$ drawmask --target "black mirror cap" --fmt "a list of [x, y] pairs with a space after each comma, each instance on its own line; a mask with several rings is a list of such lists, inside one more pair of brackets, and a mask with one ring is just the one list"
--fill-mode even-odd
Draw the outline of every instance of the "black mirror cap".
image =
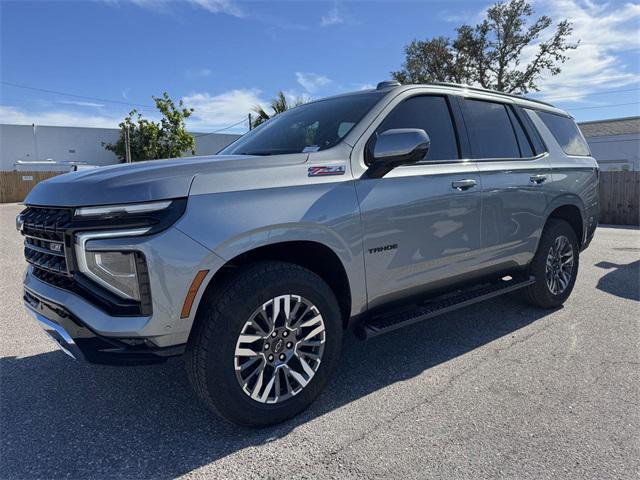
[[430, 148], [430, 139], [427, 133], [422, 129], [405, 128], [403, 129], [394, 129], [388, 130], [379, 135], [376, 140], [373, 153], [373, 162], [367, 171], [364, 173], [363, 178], [381, 178], [394, 168], [403, 165], [413, 164], [424, 160]]

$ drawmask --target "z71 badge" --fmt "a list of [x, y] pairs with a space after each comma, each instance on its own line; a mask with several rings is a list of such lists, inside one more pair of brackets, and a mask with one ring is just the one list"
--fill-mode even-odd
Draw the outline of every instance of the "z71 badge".
[[308, 177], [320, 176], [324, 176], [343, 175], [345, 172], [345, 166], [316, 166], [308, 168]]

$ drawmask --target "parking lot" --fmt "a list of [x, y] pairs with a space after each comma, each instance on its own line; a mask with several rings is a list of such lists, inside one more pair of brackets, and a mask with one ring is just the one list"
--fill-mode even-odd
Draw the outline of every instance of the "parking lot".
[[551, 312], [532, 309], [513, 297], [498, 298], [363, 343], [347, 335], [340, 369], [325, 393], [302, 415], [277, 427], [261, 430], [244, 429], [227, 424], [208, 412], [191, 393], [180, 358], [159, 366], [115, 368], [78, 364], [56, 349], [23, 310], [21, 298], [22, 240], [12, 225], [20, 206], [1, 204], [0, 285], [1, 305], [0, 478], [44, 478], [237, 478], [637, 478], [640, 474], [640, 230], [600, 227], [591, 247], [583, 253], [576, 288], [564, 308]]

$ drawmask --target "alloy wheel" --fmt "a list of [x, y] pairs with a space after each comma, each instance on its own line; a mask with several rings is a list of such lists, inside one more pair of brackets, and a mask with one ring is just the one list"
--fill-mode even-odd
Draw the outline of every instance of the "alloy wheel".
[[235, 348], [234, 363], [236, 377], [243, 391], [254, 400], [262, 403], [273, 404], [282, 402], [301, 392], [314, 376], [319, 368], [324, 350], [326, 332], [324, 321], [317, 307], [310, 301], [298, 295], [289, 294], [276, 297], [266, 302], [253, 313], [245, 323], [241, 331]]
[[547, 255], [545, 271], [546, 277], [546, 283], [549, 290], [553, 295], [560, 295], [566, 290], [570, 283], [573, 271], [574, 263], [574, 255], [573, 248], [569, 240], [566, 236], [562, 235], [556, 238]]

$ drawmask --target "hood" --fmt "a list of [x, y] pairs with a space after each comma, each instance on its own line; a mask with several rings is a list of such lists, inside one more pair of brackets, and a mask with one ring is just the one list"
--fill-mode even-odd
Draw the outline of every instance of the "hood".
[[308, 153], [291, 155], [258, 156], [222, 155], [162, 160], [156, 160], [109, 166], [69, 173], [51, 178], [36, 185], [25, 199], [24, 204], [48, 206], [84, 206], [142, 202], [183, 197], [188, 196], [192, 181], [198, 174], [259, 169], [304, 163], [308, 157]]

